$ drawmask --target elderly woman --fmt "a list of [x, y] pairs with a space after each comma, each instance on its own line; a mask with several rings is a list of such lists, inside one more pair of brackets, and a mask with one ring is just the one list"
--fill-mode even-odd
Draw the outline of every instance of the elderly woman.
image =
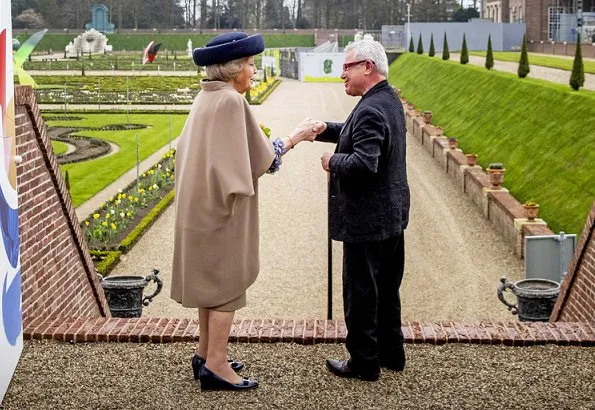
[[208, 42], [205, 47], [193, 50], [193, 61], [199, 66], [206, 66], [207, 79], [201, 81], [202, 90], [196, 97], [178, 143], [176, 157], [175, 238], [171, 297], [185, 307], [198, 308], [200, 329], [198, 348], [192, 362], [195, 378], [200, 378], [201, 390], [243, 390], [258, 387], [258, 381], [236, 375], [245, 364], [227, 359], [227, 347], [234, 311], [246, 305], [246, 290], [255, 280], [259, 271], [258, 178], [267, 173], [275, 172], [281, 164], [281, 156], [305, 139], [313, 141], [312, 122], [305, 121], [286, 138], [269, 141], [263, 133], [242, 93], [250, 89], [255, 70], [254, 56], [264, 51], [264, 40], [260, 34], [250, 36], [240, 32], [222, 34]]

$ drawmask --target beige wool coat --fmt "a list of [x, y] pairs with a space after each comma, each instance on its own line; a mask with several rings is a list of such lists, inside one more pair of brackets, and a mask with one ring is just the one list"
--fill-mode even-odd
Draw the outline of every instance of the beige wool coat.
[[255, 280], [259, 271], [258, 178], [264, 174], [274, 161], [274, 150], [255, 119], [245, 98], [226, 82], [202, 80], [202, 90], [195, 99], [188, 118], [180, 136], [176, 152], [175, 179], [175, 231], [171, 297], [186, 307], [202, 307], [226, 311], [245, 306], [245, 291]]

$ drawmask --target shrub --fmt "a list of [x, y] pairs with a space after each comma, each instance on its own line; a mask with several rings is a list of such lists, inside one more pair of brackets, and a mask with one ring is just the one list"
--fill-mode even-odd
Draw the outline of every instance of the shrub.
[[415, 50], [413, 41], [413, 37], [411, 35], [410, 39], [409, 48], [409, 52], [413, 53]]
[[442, 58], [444, 60], [448, 60], [450, 59], [450, 55], [448, 45], [446, 33], [444, 33], [443, 47]]
[[423, 51], [422, 34], [420, 33], [418, 41], [417, 50], [417, 54], [423, 54]]
[[496, 170], [500, 170], [504, 169], [504, 167], [502, 163], [498, 162], [494, 163], [490, 163], [488, 166], [488, 169]]
[[493, 52], [492, 48], [491, 39], [491, 35], [489, 35], [488, 40], [487, 50], [485, 63], [485, 67], [489, 70], [493, 68], [494, 64]]
[[463, 37], [463, 39], [461, 52], [460, 57], [460, 63], [463, 64], [467, 64], [469, 61], [468, 48], [467, 50], [466, 37], [464, 32]]
[[429, 56], [431, 57], [435, 56], [435, 48], [433, 38], [433, 33], [431, 33], [430, 45], [429, 50]]
[[518, 73], [518, 77], [523, 78], [524, 78], [529, 74], [530, 70], [527, 51], [527, 47], [526, 34], [524, 34], [523, 37], [520, 60], [519, 59]]
[[580, 33], [577, 33], [576, 49], [575, 54], [572, 71], [569, 83], [573, 90], [577, 90], [584, 85], [585, 78], [580, 39]]

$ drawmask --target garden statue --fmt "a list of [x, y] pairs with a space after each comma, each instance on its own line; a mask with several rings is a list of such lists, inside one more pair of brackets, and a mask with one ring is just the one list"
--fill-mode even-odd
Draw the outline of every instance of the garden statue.
[[193, 47], [192, 41], [190, 38], [187, 43], [187, 53], [188, 57], [192, 57]]

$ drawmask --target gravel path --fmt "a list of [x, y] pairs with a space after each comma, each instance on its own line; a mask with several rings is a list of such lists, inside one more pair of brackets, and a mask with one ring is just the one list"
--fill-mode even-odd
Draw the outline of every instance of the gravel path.
[[[407, 256], [405, 277], [402, 289], [403, 315], [407, 320], [451, 320], [514, 319], [496, 297], [498, 279], [502, 274], [515, 281], [522, 278], [522, 265], [472, 203], [467, 200], [418, 142], [410, 138], [408, 150], [408, 168], [412, 197], [411, 223], [406, 233]], [[281, 171], [275, 175], [266, 175], [260, 179], [261, 269], [257, 282], [248, 290], [248, 306], [235, 313], [237, 318], [326, 318], [327, 280], [327, 252], [326, 173], [321, 170], [319, 158], [323, 151], [333, 151], [334, 145], [324, 143], [303, 143], [285, 157]], [[329, 120], [344, 120], [358, 99], [345, 96], [342, 84], [311, 84], [285, 80], [263, 105], [254, 107], [256, 117], [272, 129], [274, 135], [286, 135], [298, 121], [307, 116]], [[196, 318], [196, 310], [183, 308], [169, 298], [174, 213], [171, 207], [123, 259], [112, 274], [147, 274], [153, 266], [159, 268], [165, 283], [164, 290], [144, 312], [146, 316]], [[341, 285], [341, 243], [333, 243], [333, 318], [342, 318]]]
[[[530, 64], [530, 72], [528, 75], [529, 78], [536, 78], [567, 85], [569, 84], [571, 72], [569, 71], [559, 69], [540, 66]], [[493, 69], [500, 71], [508, 72], [517, 74], [518, 70], [518, 63], [494, 60], [494, 65]], [[584, 89], [595, 91], [595, 74], [585, 73], [585, 78]], [[471, 64], [483, 66], [485, 65], [485, 57], [469, 55], [469, 60]], [[451, 56], [451, 60], [458, 61], [460, 60], [460, 54], [453, 53]], [[531, 63], [530, 55], [529, 57], [529, 63]]]
[[344, 347], [340, 345], [252, 344], [231, 344], [230, 353], [247, 363], [246, 375], [257, 378], [261, 384], [258, 389], [243, 393], [217, 392], [202, 392], [192, 376], [189, 362], [195, 346], [188, 344], [129, 344], [119, 343], [71, 344], [46, 342], [27, 342], [19, 366], [3, 403], [4, 410], [53, 409], [231, 409], [235, 408], [254, 409], [500, 409], [564, 409], [583, 410], [595, 408], [595, 352], [592, 348], [545, 346], [519, 348], [456, 344], [438, 346], [428, 345], [407, 345], [408, 365], [404, 373], [384, 371], [379, 381], [374, 383], [341, 379], [331, 375], [324, 367], [325, 357], [344, 357]]

